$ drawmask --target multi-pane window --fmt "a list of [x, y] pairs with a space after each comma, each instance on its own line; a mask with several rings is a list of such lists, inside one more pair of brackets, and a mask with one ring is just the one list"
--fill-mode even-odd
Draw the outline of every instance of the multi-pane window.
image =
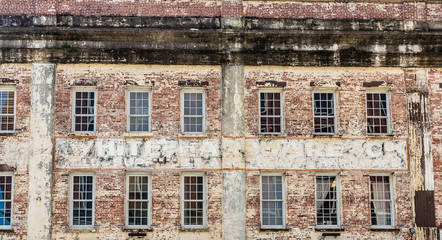
[[260, 133], [282, 133], [282, 102], [281, 98], [282, 94], [281, 91], [260, 91]]
[[333, 91], [319, 91], [313, 93], [314, 105], [314, 134], [336, 134], [336, 113], [335, 92]]
[[73, 132], [95, 132], [96, 126], [96, 91], [93, 89], [76, 89], [73, 93]]
[[391, 182], [390, 184], [391, 176], [386, 176], [377, 175], [375, 176], [370, 176], [370, 193], [371, 225], [374, 227], [392, 227], [393, 222], [392, 219], [392, 214], [393, 210], [392, 203], [392, 199]]
[[11, 88], [0, 88], [0, 132], [14, 132], [15, 128], [15, 89]]
[[150, 95], [150, 91], [146, 90], [135, 89], [128, 91], [127, 97], [128, 107], [127, 113], [128, 121], [128, 132], [151, 132], [150, 124], [151, 120], [150, 114], [151, 110], [150, 104], [151, 100]]
[[367, 119], [367, 134], [389, 134], [389, 108], [388, 104], [387, 93], [383, 92], [367, 92], [366, 97]]
[[13, 178], [12, 174], [6, 174], [2, 173], [4, 174], [0, 174], [0, 229], [10, 229], [11, 227], [12, 210], [13, 196]]
[[284, 217], [284, 203], [283, 180], [283, 176], [279, 175], [262, 175], [261, 178], [261, 224], [262, 228], [283, 228], [285, 224]]
[[206, 224], [206, 220], [205, 191], [205, 177], [202, 173], [197, 175], [193, 174], [191, 175], [183, 175], [182, 178], [182, 226], [186, 228], [204, 228]]
[[127, 193], [126, 200], [127, 198], [126, 209], [126, 224], [128, 228], [148, 228], [150, 225], [150, 192], [149, 175], [130, 174], [126, 176], [127, 182]]
[[181, 92], [182, 99], [182, 103], [181, 107], [182, 111], [182, 133], [205, 133], [205, 94], [204, 90], [194, 90], [186, 89]]
[[338, 193], [338, 189], [337, 176], [319, 175], [316, 178], [316, 221], [318, 227], [335, 227], [339, 226], [339, 210]]
[[70, 199], [71, 203], [71, 210], [70, 214], [71, 220], [71, 228], [93, 228], [94, 218], [94, 176], [90, 175], [71, 175], [71, 195]]

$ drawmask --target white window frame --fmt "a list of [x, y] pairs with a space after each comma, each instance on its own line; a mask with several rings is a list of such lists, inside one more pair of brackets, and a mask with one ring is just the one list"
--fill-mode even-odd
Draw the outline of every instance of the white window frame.
[[[312, 97], [312, 102], [313, 126], [313, 132], [312, 130], [313, 135], [336, 135], [338, 130], [337, 129], [338, 116], [337, 109], [337, 91], [335, 90], [313, 90]], [[331, 93], [333, 94], [334, 112], [334, 132], [332, 133], [319, 133], [315, 132], [315, 103], [314, 94], [316, 93]]]
[[[151, 174], [147, 173], [137, 172], [131, 172], [126, 174], [126, 184], [125, 189], [126, 187], [125, 194], [125, 228], [130, 229], [150, 229], [151, 227], [151, 215], [152, 217], [151, 210], [152, 203], [151, 198], [152, 200], [151, 193], [152, 193], [151, 186]], [[148, 191], [147, 189], [148, 195], [148, 218], [147, 225], [129, 225], [129, 204], [128, 206], [129, 200], [129, 177], [132, 176], [139, 176], [144, 177], [144, 176], [148, 177]]]
[[[182, 134], [205, 134], [206, 130], [206, 93], [205, 89], [189, 88], [182, 88], [181, 91], [180, 95], [181, 103], [181, 131]], [[186, 93], [202, 93], [202, 131], [200, 132], [185, 132], [184, 129], [184, 118], [186, 117], [184, 114], [184, 94]], [[196, 115], [189, 115], [189, 117], [199, 117]]]
[[[259, 133], [262, 134], [283, 134], [284, 132], [284, 95], [283, 89], [259, 89], [258, 94], [258, 101], [259, 123]], [[281, 127], [280, 125], [281, 131], [279, 132], [262, 132], [261, 129], [261, 93], [280, 93], [280, 104], [281, 112], [280, 117]]]
[[[181, 227], [184, 229], [203, 229], [207, 228], [207, 181], [206, 174], [201, 172], [197, 172], [193, 173], [182, 173], [181, 176]], [[184, 222], [184, 185], [185, 185], [184, 181], [184, 177], [203, 177], [203, 225], [185, 225]]]
[[[11, 178], [11, 201], [10, 199], [11, 205], [11, 216], [10, 225], [6, 225], [0, 226], [0, 230], [11, 230], [12, 228], [14, 216], [14, 180], [14, 176], [13, 172], [0, 172], [0, 176], [10, 176]], [[6, 205], [6, 202], [7, 201], [3, 200], [5, 203]]]
[[[365, 104], [366, 122], [366, 127], [367, 135], [371, 135], [369, 136], [376, 135], [388, 135], [391, 133], [390, 118], [391, 120], [390, 103], [390, 96], [389, 91], [375, 90], [367, 90], [365, 96], [365, 100], [366, 106]], [[386, 118], [387, 125], [387, 133], [368, 133], [368, 129], [367, 131], [368, 125], [368, 117], [369, 119], [368, 112], [368, 105], [367, 94], [369, 94], [372, 93], [384, 94], [386, 95], [386, 99], [387, 119]]]
[[[69, 177], [70, 188], [69, 201], [69, 228], [72, 229], [93, 229], [95, 224], [95, 190], [96, 180], [95, 175], [94, 173], [90, 173], [74, 172], [76, 173], [71, 173]], [[92, 176], [93, 181], [92, 188], [92, 225], [73, 225], [73, 195], [74, 179], [72, 179], [76, 176]]]
[[[96, 133], [97, 129], [97, 102], [98, 98], [97, 91], [96, 87], [76, 87], [72, 89], [72, 132], [75, 133]], [[75, 121], [76, 113], [75, 115], [76, 101], [76, 93], [78, 92], [94, 92], [94, 130], [92, 131], [75, 131]]]
[[[152, 93], [151, 88], [128, 88], [126, 92], [126, 104], [127, 124], [127, 132], [136, 133], [148, 132], [152, 132], [151, 124], [152, 114]], [[148, 110], [149, 114], [147, 115], [135, 115], [137, 114], [131, 115], [130, 112], [130, 93], [139, 93], [137, 92], [144, 93], [148, 93]], [[148, 117], [148, 125], [149, 131], [131, 131], [130, 128], [130, 118], [131, 116], [135, 116]]]
[[[281, 173], [261, 173], [260, 180], [260, 220], [261, 228], [264, 229], [285, 229], [286, 227], [286, 202], [285, 183], [285, 174]], [[263, 203], [262, 195], [263, 197], [262, 184], [262, 177], [265, 176], [277, 176], [282, 178], [282, 197], [283, 207], [282, 205], [283, 211], [283, 224], [281, 225], [263, 225], [263, 217], [262, 215], [263, 211], [262, 207]]]
[[[395, 224], [395, 220], [394, 215], [395, 217], [394, 200], [393, 202], [394, 196], [393, 178], [393, 174], [389, 173], [372, 173], [370, 174], [369, 175], [369, 192], [370, 212], [370, 224], [371, 228], [376, 229], [385, 229], [394, 228]], [[389, 177], [390, 195], [390, 199], [391, 219], [391, 225], [371, 225], [371, 201], [372, 203], [371, 194], [371, 182], [370, 177], [373, 176], [387, 176]]]
[[[340, 228], [340, 207], [341, 209], [340, 202], [341, 195], [340, 192], [340, 178], [338, 173], [318, 173], [316, 174], [315, 175], [315, 182], [314, 180], [315, 186], [315, 220], [316, 228], [321, 229], [333, 229]], [[317, 217], [317, 210], [318, 212], [317, 206], [316, 208], [318, 198], [317, 193], [317, 186], [316, 177], [318, 177], [319, 176], [335, 176], [336, 178], [336, 204], [337, 208], [336, 209], [337, 221], [337, 225], [317, 225], [318, 222]]]
[[[14, 104], [13, 108], [14, 110], [14, 114], [0, 114], [3, 116], [13, 116], [13, 130], [1, 130], [0, 128], [0, 133], [14, 133], [15, 131], [16, 121], [16, 117], [17, 95], [16, 87], [0, 87], [0, 91], [10, 92], [10, 91], [14, 92]], [[0, 123], [1, 125], [1, 121]]]

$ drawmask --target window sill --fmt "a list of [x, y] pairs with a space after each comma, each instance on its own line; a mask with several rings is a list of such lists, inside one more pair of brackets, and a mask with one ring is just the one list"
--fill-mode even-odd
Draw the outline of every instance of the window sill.
[[263, 138], [287, 138], [287, 134], [283, 133], [258, 133], [258, 137]]
[[211, 229], [204, 227], [206, 228], [192, 228], [182, 227], [181, 226], [180, 231], [185, 232], [209, 232], [210, 230]]
[[334, 227], [315, 227], [315, 231], [322, 232], [342, 232], [346, 230], [344, 228]]
[[179, 133], [179, 138], [208, 138], [208, 135], [206, 133], [196, 134], [189, 134], [181, 133], [180, 135]]
[[288, 231], [286, 232], [290, 231], [290, 229], [285, 227], [283, 228], [265, 228], [261, 227], [260, 230], [260, 231], [265, 232], [284, 232]]
[[400, 229], [398, 228], [372, 228], [374, 227], [370, 228], [370, 231], [379, 232], [400, 232]]
[[123, 134], [123, 136], [126, 138], [151, 138], [155, 135], [151, 132], [128, 132]]
[[313, 133], [313, 137], [316, 138], [341, 138], [341, 135], [337, 134], [317, 134]]

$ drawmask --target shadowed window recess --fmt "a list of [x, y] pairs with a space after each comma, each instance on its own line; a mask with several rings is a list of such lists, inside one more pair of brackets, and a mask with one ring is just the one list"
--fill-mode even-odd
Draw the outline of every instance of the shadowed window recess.
[[151, 92], [147, 90], [142, 90], [136, 89], [138, 90], [129, 90], [127, 98], [128, 104], [127, 115], [128, 113], [128, 132], [151, 132], [151, 116], [150, 118], [151, 112]]
[[88, 175], [74, 175], [71, 179], [71, 228], [93, 228], [94, 214], [94, 176]]
[[282, 133], [282, 99], [281, 101], [282, 92], [276, 91], [263, 90], [259, 92], [260, 110], [260, 133]]
[[205, 186], [205, 175], [184, 175], [182, 178], [182, 193], [183, 191], [182, 198], [182, 226], [185, 228], [204, 228], [206, 224], [206, 205], [205, 197], [206, 193]]
[[13, 179], [12, 175], [10, 175], [0, 174], [0, 229], [10, 229], [11, 227], [12, 212], [13, 196]]
[[184, 89], [181, 94], [181, 98], [182, 104], [181, 103], [182, 115], [182, 133], [188, 133], [192, 134], [193, 133], [199, 134], [205, 132], [205, 94], [204, 90]]
[[265, 175], [261, 177], [261, 228], [284, 228], [285, 226], [284, 210], [285, 206], [284, 202], [283, 175]]
[[0, 132], [6, 133], [10, 132], [14, 132], [15, 128], [15, 112], [16, 112], [15, 108], [16, 104], [15, 103], [16, 99], [15, 88], [0, 88]]
[[316, 221], [317, 227], [339, 227], [339, 212], [338, 189], [337, 176], [316, 176]]
[[393, 210], [392, 203], [391, 178], [390, 176], [379, 176], [370, 176], [370, 201], [371, 223], [372, 227], [393, 227], [392, 214]]
[[313, 93], [314, 105], [314, 134], [323, 135], [331, 135], [336, 134], [336, 114], [335, 91], [319, 91]]
[[366, 94], [367, 128], [367, 133], [372, 135], [381, 134], [387, 134], [390, 132], [389, 115], [388, 97], [387, 93], [369, 92]]
[[127, 202], [126, 211], [127, 209], [126, 218], [126, 224], [128, 228], [148, 228], [150, 225], [150, 191], [149, 176], [145, 175], [132, 174], [126, 176], [127, 180], [126, 185], [127, 183]]
[[95, 90], [81, 89], [75, 89], [73, 95], [74, 93], [73, 102], [73, 132], [96, 132], [96, 94]]

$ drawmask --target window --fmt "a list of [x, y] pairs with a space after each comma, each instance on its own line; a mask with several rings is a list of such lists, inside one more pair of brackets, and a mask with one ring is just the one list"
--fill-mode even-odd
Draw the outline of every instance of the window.
[[94, 184], [94, 175], [86, 175], [77, 174], [71, 175], [70, 204], [70, 222], [71, 228], [77, 228], [81, 229], [86, 228], [93, 228], [94, 220], [94, 193], [95, 189]]
[[205, 228], [206, 224], [206, 203], [205, 198], [206, 194], [205, 185], [205, 174], [184, 174], [182, 177], [182, 226], [185, 228]]
[[128, 91], [127, 98], [127, 114], [128, 128], [128, 132], [151, 132], [151, 116], [150, 118], [151, 112], [151, 91], [147, 90], [139, 89], [132, 89]]
[[325, 227], [323, 228], [332, 227], [339, 227], [339, 212], [338, 191], [338, 187], [337, 176], [327, 175], [317, 175], [316, 178], [316, 221], [317, 227]]
[[182, 115], [182, 133], [199, 134], [205, 132], [205, 94], [204, 90], [184, 89], [181, 93], [182, 99], [181, 103]]
[[367, 133], [372, 135], [381, 134], [387, 134], [390, 132], [389, 119], [389, 106], [388, 102], [387, 93], [383, 92], [367, 92], [366, 97], [367, 119]]
[[285, 206], [284, 202], [283, 175], [262, 175], [261, 178], [261, 228], [285, 228], [285, 217], [284, 210]]
[[10, 132], [14, 132], [15, 128], [15, 114], [16, 110], [15, 109], [16, 93], [15, 88], [0, 88], [0, 132], [6, 133]]
[[313, 93], [314, 103], [314, 134], [323, 135], [331, 135], [336, 133], [336, 114], [335, 91], [318, 91]]
[[96, 132], [96, 93], [95, 89], [75, 89], [73, 92], [73, 132]]
[[386, 175], [377, 175], [373, 176], [370, 176], [370, 197], [371, 219], [371, 223], [372, 227], [393, 227], [393, 219], [392, 221], [393, 213], [392, 198], [391, 181], [391, 177]]
[[282, 102], [281, 98], [282, 94], [282, 91], [261, 90], [259, 94], [260, 98], [260, 133], [282, 133]]
[[126, 177], [126, 226], [129, 228], [139, 229], [144, 228], [149, 228], [150, 224], [150, 180], [148, 174], [137, 174], [128, 174]]
[[12, 210], [13, 198], [13, 177], [12, 173], [0, 173], [0, 229], [11, 229]]

